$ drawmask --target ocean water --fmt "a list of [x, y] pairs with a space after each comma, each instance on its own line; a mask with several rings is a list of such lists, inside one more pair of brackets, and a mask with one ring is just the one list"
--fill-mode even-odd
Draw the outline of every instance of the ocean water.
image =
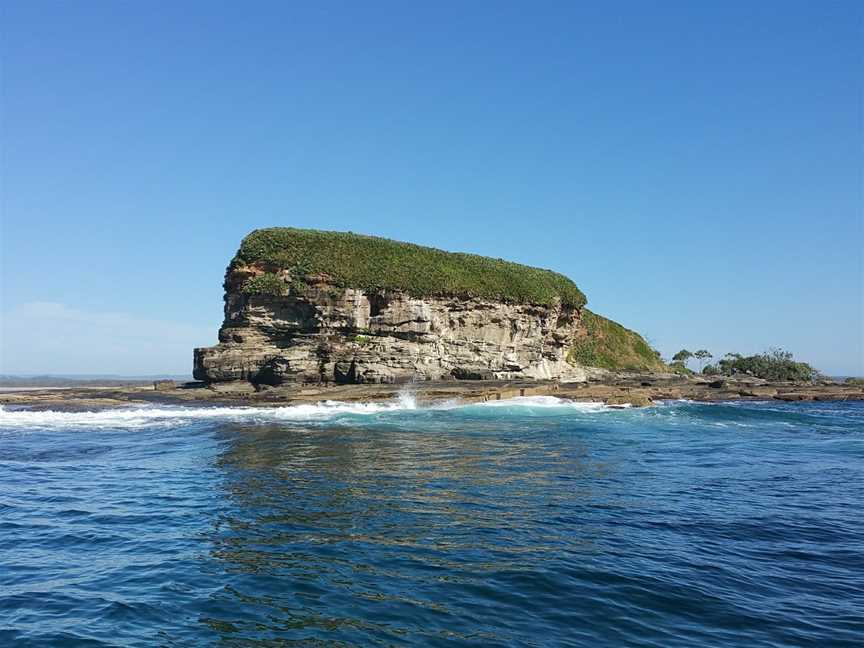
[[404, 646], [861, 646], [864, 641], [864, 403], [667, 403], [651, 409], [615, 410], [543, 397], [466, 406], [450, 403], [419, 409], [408, 394], [396, 402], [370, 405], [324, 404], [277, 409], [152, 407], [95, 413], [0, 411], [0, 646]]

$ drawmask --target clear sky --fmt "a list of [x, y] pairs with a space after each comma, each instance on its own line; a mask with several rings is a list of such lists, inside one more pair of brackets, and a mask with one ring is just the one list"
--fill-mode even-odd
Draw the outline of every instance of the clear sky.
[[361, 232], [515, 260], [564, 272], [586, 292], [591, 308], [643, 333], [667, 356], [682, 347], [749, 353], [780, 345], [831, 374], [864, 374], [862, 247], [864, 2], [845, 2], [479, 2], [57, 2], [5, 0], [2, 4], [2, 151], [2, 249], [0, 373], [185, 373], [191, 370], [192, 347], [213, 344], [222, 317], [222, 273], [242, 237], [256, 227], [283, 225]]

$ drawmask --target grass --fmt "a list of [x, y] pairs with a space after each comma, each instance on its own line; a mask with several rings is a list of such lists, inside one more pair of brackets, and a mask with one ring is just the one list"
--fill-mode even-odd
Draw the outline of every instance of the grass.
[[288, 228], [268, 228], [254, 231], [243, 240], [231, 266], [255, 265], [265, 270], [265, 274], [249, 280], [243, 289], [247, 292], [282, 294], [286, 284], [273, 281], [279, 271], [288, 269], [295, 278], [313, 274], [325, 275], [335, 285], [360, 289], [370, 293], [391, 290], [405, 291], [415, 297], [442, 296], [472, 297], [509, 302], [549, 305], [559, 300], [564, 305], [579, 308], [586, 304], [586, 298], [572, 280], [555, 272], [479, 255], [451, 252], [382, 238], [351, 233]]
[[666, 368], [659, 355], [638, 333], [628, 329], [613, 321], [585, 309], [582, 314], [582, 321], [587, 333], [572, 346], [567, 357], [568, 362], [585, 366], [598, 367], [613, 370], [631, 369], [638, 370], [662, 370]]

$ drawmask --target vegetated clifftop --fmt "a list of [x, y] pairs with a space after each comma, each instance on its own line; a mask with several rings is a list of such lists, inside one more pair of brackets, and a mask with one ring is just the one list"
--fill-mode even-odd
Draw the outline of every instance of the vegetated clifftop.
[[586, 297], [569, 278], [554, 272], [481, 256], [456, 253], [364, 235], [286, 228], [256, 230], [245, 238], [225, 274], [225, 316], [217, 346], [195, 349], [194, 377], [210, 382], [245, 380], [262, 386], [289, 383], [384, 383], [415, 379], [549, 379], [576, 381], [585, 379], [584, 365], [613, 369], [662, 369], [660, 358], [639, 335], [585, 309]]

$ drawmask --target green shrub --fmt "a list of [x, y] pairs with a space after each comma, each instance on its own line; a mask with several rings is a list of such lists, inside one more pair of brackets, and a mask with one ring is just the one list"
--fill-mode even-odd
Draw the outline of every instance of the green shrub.
[[242, 286], [242, 291], [247, 294], [252, 295], [265, 295], [278, 296], [284, 294], [287, 286], [281, 277], [274, 273], [267, 272], [260, 275], [247, 279]]
[[551, 271], [473, 254], [455, 253], [377, 237], [348, 233], [286, 228], [268, 228], [254, 231], [243, 240], [231, 266], [258, 265], [270, 272], [290, 269], [293, 282], [308, 274], [324, 274], [336, 285], [374, 292], [385, 290], [402, 290], [416, 297], [437, 296], [475, 297], [519, 303], [550, 304], [557, 300], [565, 305], [578, 308], [586, 303], [585, 296], [569, 278]]
[[807, 363], [795, 361], [792, 354], [781, 349], [771, 349], [767, 352], [746, 357], [736, 353], [728, 353], [718, 362], [717, 369], [720, 374], [730, 376], [739, 374], [748, 375], [774, 381], [811, 381], [819, 376], [819, 372]]
[[695, 373], [690, 369], [681, 361], [672, 361], [668, 366], [671, 371], [676, 374], [685, 375], [689, 376]]

